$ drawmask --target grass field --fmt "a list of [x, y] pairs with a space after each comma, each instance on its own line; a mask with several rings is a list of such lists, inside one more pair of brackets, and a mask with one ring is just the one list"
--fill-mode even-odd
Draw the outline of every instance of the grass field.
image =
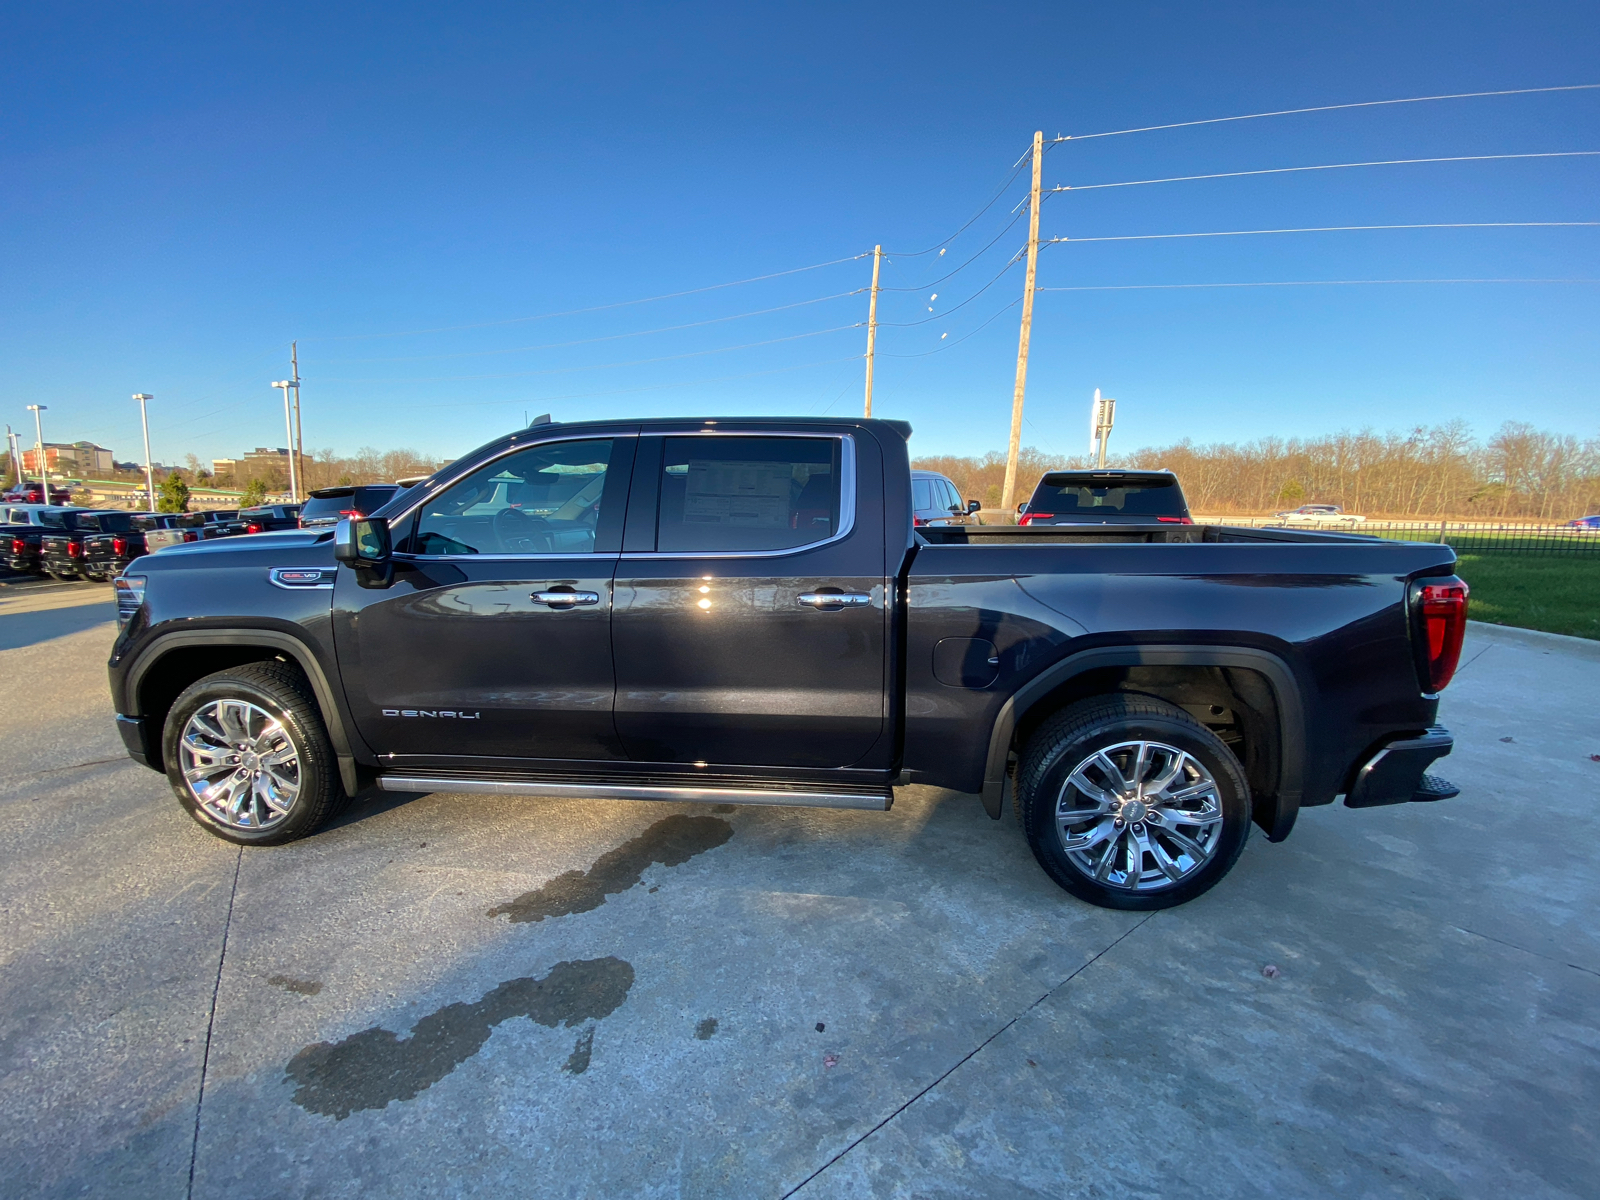
[[1518, 555], [1476, 555], [1465, 552], [1459, 556], [1457, 572], [1471, 587], [1469, 615], [1472, 619], [1600, 640], [1600, 557], [1542, 557]]

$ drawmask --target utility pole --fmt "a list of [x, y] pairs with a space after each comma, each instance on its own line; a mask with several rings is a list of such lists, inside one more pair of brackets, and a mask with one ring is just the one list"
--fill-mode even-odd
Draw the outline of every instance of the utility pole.
[[143, 429], [145, 469], [147, 488], [148, 511], [154, 513], [156, 509], [156, 503], [146, 406], [146, 402], [154, 397], [150, 394], [139, 393], [131, 397], [140, 403]]
[[1027, 262], [1008, 454], [1001, 506], [1004, 511], [1014, 515], [1015, 492], [1035, 285], [1039, 237], [1040, 194], [1043, 147], [1042, 131], [1036, 131], [1032, 151], [1032, 179]]
[[869, 305], [869, 313], [866, 360], [865, 403], [865, 416], [870, 418], [872, 414], [874, 364], [875, 354], [876, 310], [879, 288], [879, 278], [881, 263], [881, 244], [875, 246], [873, 258], [873, 269]]
[[291, 341], [291, 380], [294, 390], [294, 442], [292, 450], [298, 465], [298, 479], [304, 486], [305, 476], [300, 411], [300, 380], [297, 363], [297, 342]]
[[6, 431], [10, 470], [8, 474], [15, 473], [17, 477], [16, 483], [19, 487], [22, 479], [21, 468], [16, 436], [8, 423]]
[[35, 413], [36, 428], [37, 466], [40, 473], [41, 493], [41, 503], [48, 506], [50, 501], [45, 451], [42, 436], [42, 426], [41, 413], [49, 406], [34, 404], [25, 407]]
[[294, 449], [294, 423], [290, 392], [294, 385], [292, 380], [273, 381], [272, 386], [283, 390], [285, 407], [286, 439], [290, 444], [288, 450], [291, 502], [299, 503], [298, 479]]

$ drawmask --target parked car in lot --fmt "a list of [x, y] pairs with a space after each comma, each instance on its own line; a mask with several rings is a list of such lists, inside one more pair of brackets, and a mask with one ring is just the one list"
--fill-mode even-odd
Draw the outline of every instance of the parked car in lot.
[[1169, 471], [1092, 470], [1051, 472], [1042, 477], [1029, 500], [1019, 507], [1019, 525], [1112, 524], [1147, 524], [1152, 523], [1193, 524], [1185, 499], [1176, 477]]
[[[1338, 533], [1139, 522], [990, 527], [914, 526], [906, 424], [872, 419], [723, 419], [545, 423], [483, 446], [372, 514], [337, 526], [172, 547], [117, 578], [120, 630], [109, 661], [114, 718], [131, 756], [168, 777], [181, 804], [211, 833], [242, 844], [274, 844], [312, 833], [363, 788], [889, 809], [897, 786], [916, 782], [976, 795], [995, 819], [1010, 798], [1042, 869], [1072, 894], [1111, 908], [1165, 908], [1205, 892], [1230, 870], [1254, 821], [1273, 842], [1287, 837], [1301, 808], [1343, 798], [1350, 808], [1447, 798], [1457, 789], [1424, 773], [1453, 743], [1434, 719], [1460, 653], [1468, 597], [1451, 548]], [[1140, 486], [1084, 483], [1089, 501], [1140, 499]]]
[[334, 526], [342, 518], [363, 516], [375, 512], [402, 490], [399, 484], [383, 483], [331, 487], [311, 491], [301, 510], [299, 522], [301, 528], [320, 528]]
[[1322, 504], [1307, 504], [1293, 510], [1275, 514], [1277, 518], [1287, 525], [1333, 526], [1358, 524], [1366, 521], [1364, 516], [1345, 513], [1339, 506]]
[[110, 578], [104, 555], [91, 556], [89, 541], [102, 537], [127, 537], [137, 514], [119, 510], [74, 511], [68, 515], [65, 528], [58, 530], [45, 530], [41, 540], [41, 552], [46, 573], [59, 580], [83, 579], [92, 581]]
[[112, 515], [126, 518], [107, 527], [107, 520], [100, 521], [101, 531], [88, 533], [83, 538], [84, 573], [88, 578], [109, 580], [131, 563], [149, 552], [147, 536], [154, 532], [173, 528], [181, 514], [130, 513]]
[[240, 520], [237, 510], [207, 510], [176, 514], [171, 526], [146, 531], [145, 539], [148, 550], [151, 554], [174, 545], [239, 535], [246, 532], [246, 522]]
[[301, 509], [297, 504], [271, 504], [238, 510], [238, 520], [245, 525], [244, 533], [251, 534], [298, 528], [298, 520]]
[[[26, 481], [15, 485], [0, 497], [0, 502], [30, 505], [42, 503], [42, 489], [39, 481], [35, 480], [30, 482]], [[71, 488], [52, 484], [49, 488], [50, 497], [49, 504], [55, 506], [65, 506], [70, 503]]]
[[977, 524], [976, 514], [981, 506], [977, 500], [964, 501], [953, 481], [939, 473], [914, 469], [911, 473], [913, 501], [913, 523], [915, 527]]
[[34, 504], [11, 504], [4, 507], [6, 525], [0, 531], [0, 555], [12, 571], [31, 574], [43, 574], [42, 539], [46, 532], [68, 529], [70, 515], [92, 510], [77, 507]]

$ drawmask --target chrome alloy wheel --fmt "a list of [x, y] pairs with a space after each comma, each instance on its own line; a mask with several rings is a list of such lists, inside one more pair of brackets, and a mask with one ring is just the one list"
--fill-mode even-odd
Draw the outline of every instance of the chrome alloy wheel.
[[1086, 876], [1103, 885], [1138, 892], [1160, 891], [1189, 877], [1213, 858], [1219, 844], [1223, 823], [1221, 799], [1214, 778], [1193, 755], [1181, 749], [1156, 742], [1132, 741], [1105, 747], [1083, 760], [1069, 775], [1056, 802], [1055, 820], [1062, 847], [1071, 863]]
[[301, 771], [298, 753], [278, 718], [248, 701], [225, 699], [206, 703], [190, 717], [179, 743], [182, 772], [192, 796], [211, 819], [230, 828], [258, 831], [272, 828], [286, 817], [300, 791]]

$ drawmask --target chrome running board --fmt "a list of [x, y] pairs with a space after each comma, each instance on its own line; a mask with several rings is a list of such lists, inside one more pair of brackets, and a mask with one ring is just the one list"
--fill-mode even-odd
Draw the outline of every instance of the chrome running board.
[[544, 782], [537, 780], [505, 780], [393, 775], [384, 775], [377, 780], [380, 790], [395, 792], [430, 792], [546, 796], [550, 797], [643, 800], [839, 808], [888, 812], [894, 800], [891, 789], [845, 792], [692, 786], [648, 786], [598, 783]]

